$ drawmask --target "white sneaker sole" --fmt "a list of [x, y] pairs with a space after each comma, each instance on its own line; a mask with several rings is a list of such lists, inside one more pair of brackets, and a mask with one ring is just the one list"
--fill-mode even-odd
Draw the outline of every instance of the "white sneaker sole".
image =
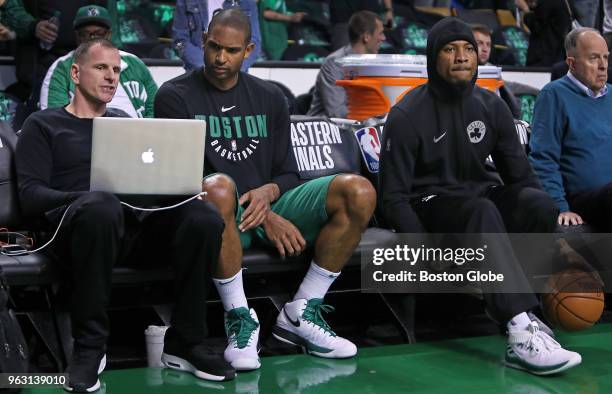
[[190, 363], [184, 359], [164, 353], [162, 355], [162, 362], [167, 368], [189, 372], [199, 378], [212, 381], [222, 381], [229, 380], [223, 375], [215, 375], [211, 374], [201, 371], [196, 368]]
[[[318, 357], [332, 359], [344, 359], [353, 357], [357, 354], [357, 350], [345, 354], [341, 354], [336, 350], [326, 353], [322, 353], [311, 350], [308, 347], [301, 343], [297, 343], [279, 335], [273, 330], [272, 335], [278, 340], [285, 343], [292, 345], [301, 347], [305, 353], [313, 355]], [[298, 337], [298, 335], [291, 332], [281, 327], [275, 326], [279, 329], [287, 332]]]
[[582, 360], [581, 356], [578, 353], [576, 356], [570, 359], [567, 363], [560, 367], [552, 370], [540, 371], [535, 371], [528, 368], [520, 364], [515, 363], [505, 360], [505, 365], [512, 368], [525, 371], [535, 375], [542, 376], [554, 374], [567, 370], [580, 364]]
[[[95, 384], [89, 388], [85, 389], [85, 392], [94, 392], [100, 389], [101, 385], [100, 381], [101, 380], [97, 379]], [[106, 356], [105, 353], [102, 359], [101, 358], [100, 364], [98, 370], [98, 376], [102, 373], [106, 366]], [[74, 389], [72, 387], [68, 386], [67, 382], [63, 384], [63, 386], [64, 390], [70, 392], [74, 392]]]
[[261, 364], [259, 359], [248, 358], [239, 358], [230, 362], [233, 368], [238, 371], [248, 371], [255, 370], [260, 368]]

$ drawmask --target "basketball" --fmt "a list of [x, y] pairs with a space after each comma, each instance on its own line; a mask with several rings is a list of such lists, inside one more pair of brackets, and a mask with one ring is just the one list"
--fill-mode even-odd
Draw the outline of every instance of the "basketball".
[[579, 331], [591, 327], [600, 319], [604, 308], [603, 282], [597, 273], [574, 269], [566, 269], [551, 276], [548, 281], [549, 292], [542, 295], [542, 309], [545, 316], [552, 325], [566, 331]]

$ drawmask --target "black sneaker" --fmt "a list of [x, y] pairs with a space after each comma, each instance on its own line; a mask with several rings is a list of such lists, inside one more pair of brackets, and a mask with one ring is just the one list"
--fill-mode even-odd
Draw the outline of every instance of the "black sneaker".
[[168, 368], [189, 372], [202, 379], [214, 381], [226, 381], [234, 379], [236, 375], [235, 369], [228, 363], [224, 359], [222, 354], [214, 353], [203, 343], [195, 345], [187, 346], [173, 340], [170, 341], [166, 340], [164, 344], [164, 348], [162, 356], [162, 362]]
[[75, 345], [73, 352], [72, 359], [66, 371], [68, 375], [67, 381], [63, 386], [65, 390], [70, 392], [87, 393], [93, 392], [99, 390], [101, 385], [98, 376], [105, 369], [106, 363], [106, 359], [105, 350], [100, 348], [86, 348]]

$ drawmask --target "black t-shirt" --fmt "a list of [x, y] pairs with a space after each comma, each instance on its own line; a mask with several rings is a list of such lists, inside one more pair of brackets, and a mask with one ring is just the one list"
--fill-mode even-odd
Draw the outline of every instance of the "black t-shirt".
[[93, 119], [78, 118], [62, 108], [53, 108], [33, 113], [24, 123], [16, 148], [16, 166], [20, 198], [22, 208], [27, 215], [39, 215], [67, 204], [89, 191], [90, 183], [91, 152]]
[[270, 182], [275, 183], [279, 186], [281, 193], [298, 185], [299, 181], [296, 164], [290, 149], [290, 123], [286, 99], [280, 90], [272, 84], [241, 72], [237, 85], [226, 91], [221, 91], [208, 82], [201, 67], [169, 81], [161, 86], [155, 98], [155, 116], [160, 118], [201, 119], [207, 121], [207, 130], [205, 156], [205, 175], [218, 172], [227, 174], [234, 179], [241, 194]]

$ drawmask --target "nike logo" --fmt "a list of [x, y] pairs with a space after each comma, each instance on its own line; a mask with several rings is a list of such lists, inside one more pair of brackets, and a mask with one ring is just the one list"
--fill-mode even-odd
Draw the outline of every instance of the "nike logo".
[[438, 195], [431, 195], [427, 196], [421, 199], [422, 202], [427, 202], [433, 198], [437, 196]]
[[283, 309], [283, 312], [288, 320], [296, 327], [299, 327], [300, 325], [300, 323], [299, 318], [295, 320], [295, 321], [290, 318], [288, 314], [287, 314], [285, 309]]
[[446, 130], [445, 132], [440, 135], [441, 136], [435, 137], [434, 138], [434, 143], [438, 143], [446, 134]]
[[226, 112], [231, 110], [236, 107], [235, 104], [234, 106], [228, 107], [227, 108], [224, 106], [222, 106], [221, 110], [222, 112]]

